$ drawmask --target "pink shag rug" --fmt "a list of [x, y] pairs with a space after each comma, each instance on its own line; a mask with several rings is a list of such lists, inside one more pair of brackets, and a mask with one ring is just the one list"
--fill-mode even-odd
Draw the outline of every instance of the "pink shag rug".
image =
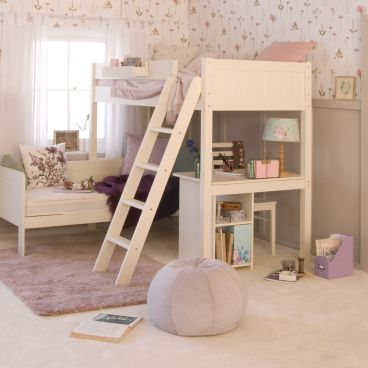
[[125, 251], [118, 247], [115, 251], [108, 270], [104, 272], [91, 272], [102, 243], [102, 239], [94, 239], [88, 236], [80, 236], [58, 240], [58, 236], [51, 243], [49, 237], [46, 245], [42, 241], [37, 244], [27, 246], [27, 256], [23, 257], [18, 256], [15, 248], [0, 250], [0, 280], [8, 286], [34, 313], [44, 316], [49, 316], [115, 307], [146, 303], [147, 291], [154, 276], [163, 265], [147, 256], [141, 255], [133, 277], [129, 285], [124, 287], [114, 285]]

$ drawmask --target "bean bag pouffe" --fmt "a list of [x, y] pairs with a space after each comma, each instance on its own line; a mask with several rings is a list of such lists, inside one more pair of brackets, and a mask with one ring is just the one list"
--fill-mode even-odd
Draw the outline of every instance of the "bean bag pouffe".
[[220, 334], [231, 330], [237, 327], [244, 313], [247, 299], [244, 283], [234, 269], [229, 265], [221, 261], [213, 259], [189, 258], [171, 261], [158, 272], [152, 281], [148, 291], [147, 300], [150, 316], [154, 324], [161, 329], [174, 334], [185, 336], [204, 336]]

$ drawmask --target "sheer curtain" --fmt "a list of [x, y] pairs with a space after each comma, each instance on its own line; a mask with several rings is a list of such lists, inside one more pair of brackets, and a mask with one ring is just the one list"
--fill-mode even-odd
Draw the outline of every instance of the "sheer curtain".
[[[129, 133], [138, 136], [143, 136], [147, 126], [148, 118], [148, 108], [110, 104], [106, 106], [106, 123], [105, 134], [106, 144], [105, 151], [106, 157], [122, 157], [126, 151], [126, 134]], [[148, 44], [145, 30], [133, 30], [129, 28], [125, 22], [118, 21], [114, 22], [110, 22], [108, 28], [108, 61], [111, 58], [117, 58], [122, 59], [125, 55], [139, 56], [146, 60], [148, 55]]]
[[[34, 144], [34, 133], [37, 129], [34, 122], [35, 101], [34, 96], [34, 90], [36, 77], [35, 68], [37, 61], [36, 55], [39, 48], [37, 41], [41, 39], [43, 33], [41, 21], [24, 15], [2, 14], [2, 28], [0, 72], [0, 156], [7, 153], [20, 157], [18, 146], [20, 143], [27, 144]], [[36, 133], [41, 137], [43, 133]]]

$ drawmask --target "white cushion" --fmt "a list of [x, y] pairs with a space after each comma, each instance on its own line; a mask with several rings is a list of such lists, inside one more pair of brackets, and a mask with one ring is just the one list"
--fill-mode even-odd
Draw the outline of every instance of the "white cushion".
[[212, 259], [188, 259], [174, 260], [162, 268], [152, 281], [148, 291], [147, 300], [150, 316], [156, 326], [170, 333], [186, 336], [202, 336], [219, 334], [233, 329], [237, 327], [244, 313], [246, 305], [246, 294], [244, 285], [236, 271], [229, 265], [221, 261]]
[[23, 163], [27, 176], [29, 184], [29, 187], [43, 187], [61, 184], [65, 178], [66, 170], [66, 161], [64, 153], [65, 151], [65, 143], [60, 144], [40, 147], [38, 146], [32, 146], [20, 145], [20, 147]]
[[95, 211], [108, 211], [108, 207], [106, 202], [107, 198], [105, 194], [96, 192], [84, 193], [62, 191], [62, 187], [46, 187], [42, 188], [31, 188], [26, 190], [26, 216], [54, 215], [59, 214], [69, 214], [74, 212]]

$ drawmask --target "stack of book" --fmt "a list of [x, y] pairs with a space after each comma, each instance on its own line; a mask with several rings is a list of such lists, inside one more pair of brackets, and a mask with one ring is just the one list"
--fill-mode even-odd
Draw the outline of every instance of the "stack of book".
[[225, 231], [223, 228], [219, 228], [217, 232], [216, 233], [216, 250], [215, 248], [216, 255], [216, 259], [229, 263], [229, 264], [233, 264], [234, 260], [233, 256], [234, 256], [233, 248], [234, 238], [234, 233], [229, 231]]

